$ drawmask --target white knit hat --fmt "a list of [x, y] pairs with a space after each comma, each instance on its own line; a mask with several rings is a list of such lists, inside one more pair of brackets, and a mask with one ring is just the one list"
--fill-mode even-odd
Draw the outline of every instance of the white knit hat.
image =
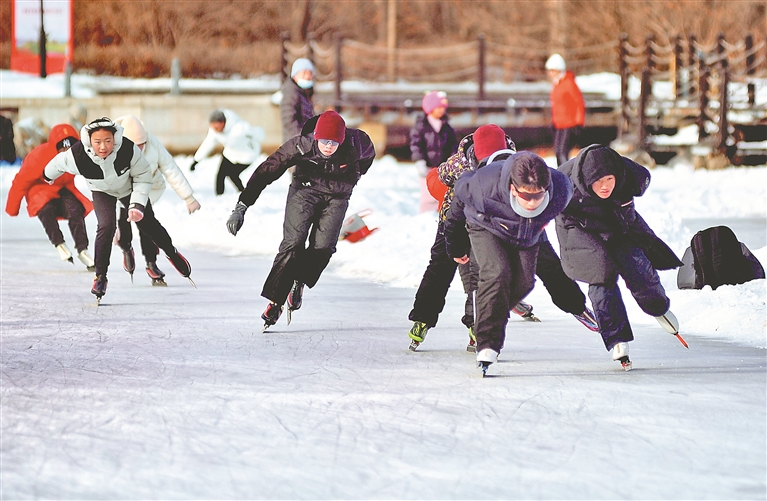
[[315, 68], [313, 64], [309, 59], [303, 58], [298, 58], [293, 62], [291, 70], [291, 78], [295, 77], [296, 74], [304, 70], [309, 70], [313, 73], [316, 73]]
[[147, 142], [148, 138], [147, 132], [142, 123], [139, 119], [132, 115], [126, 115], [115, 120], [115, 122], [121, 125], [124, 130], [123, 136], [126, 137], [132, 141], [137, 145], [139, 145]]
[[545, 64], [545, 69], [547, 70], [566, 71], [566, 66], [564, 58], [558, 53], [553, 53], [548, 59]]

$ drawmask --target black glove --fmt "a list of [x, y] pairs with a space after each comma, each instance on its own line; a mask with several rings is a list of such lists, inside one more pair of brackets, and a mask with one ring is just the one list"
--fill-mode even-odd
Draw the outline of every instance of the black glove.
[[248, 208], [248, 206], [241, 202], [238, 202], [235, 208], [232, 212], [227, 221], [227, 226], [228, 230], [231, 234], [236, 236], [237, 233], [242, 226], [244, 222], [244, 215]]
[[189, 168], [190, 171], [194, 172], [197, 164], [199, 163], [196, 161], [194, 159]]

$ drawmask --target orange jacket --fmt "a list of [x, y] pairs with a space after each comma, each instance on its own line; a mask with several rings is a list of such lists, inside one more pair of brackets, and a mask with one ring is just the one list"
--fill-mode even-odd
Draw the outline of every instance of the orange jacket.
[[555, 84], [552, 89], [550, 94], [550, 98], [552, 110], [552, 121], [555, 128], [560, 129], [571, 128], [577, 126], [583, 126], [585, 123], [585, 103], [581, 92], [576, 84], [574, 75], [571, 71], [567, 71], [560, 81]]
[[448, 188], [445, 184], [440, 181], [437, 168], [431, 168], [426, 177], [426, 182], [427, 188], [431, 196], [439, 202], [439, 208], [441, 208], [444, 198]]
[[86, 215], [93, 210], [92, 202], [76, 188], [74, 182], [74, 174], [65, 174], [56, 179], [52, 185], [44, 181], [42, 176], [45, 166], [57, 155], [56, 144], [67, 137], [80, 137], [74, 128], [67, 124], [57, 124], [51, 129], [48, 142], [42, 144], [33, 149], [25, 158], [19, 171], [15, 177], [9, 190], [5, 211], [12, 216], [18, 216], [22, 198], [26, 198], [27, 210], [30, 217], [36, 216], [39, 211], [52, 200], [60, 197], [59, 191], [64, 188], [73, 193], [84, 206]]

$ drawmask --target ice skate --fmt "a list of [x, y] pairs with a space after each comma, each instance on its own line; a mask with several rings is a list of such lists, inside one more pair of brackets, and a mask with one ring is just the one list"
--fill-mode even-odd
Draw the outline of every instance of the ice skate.
[[83, 250], [78, 253], [78, 259], [86, 266], [87, 270], [92, 272], [95, 271], [95, 263], [92, 257], [88, 254], [87, 250]]
[[58, 253], [61, 260], [64, 261], [68, 261], [73, 264], [73, 257], [70, 251], [65, 243], [61, 243], [55, 247]]
[[97, 299], [97, 303], [100, 304], [101, 298], [106, 294], [108, 280], [105, 274], [95, 276], [92, 288], [91, 293], [95, 295]]
[[123, 256], [123, 267], [125, 271], [129, 273], [131, 278], [131, 282], [133, 283], [133, 274], [135, 270], [135, 256], [134, 252], [132, 248], [126, 250], [122, 250]]
[[152, 282], [152, 286], [168, 286], [164, 279], [165, 274], [157, 266], [155, 261], [147, 261], [146, 266], [146, 271]]
[[621, 363], [623, 370], [628, 371], [632, 369], [632, 363], [629, 358], [629, 344], [626, 342], [620, 342], [613, 346], [611, 351], [612, 359]]
[[292, 317], [292, 312], [301, 308], [302, 304], [302, 299], [304, 287], [305, 285], [295, 280], [293, 286], [287, 298], [288, 312], [287, 310], [287, 324], [290, 325]]
[[486, 376], [487, 368], [492, 364], [497, 362], [497, 358], [499, 354], [494, 349], [486, 348], [479, 351], [476, 358], [477, 362], [477, 367], [482, 370], [482, 376], [485, 377]]
[[522, 301], [520, 301], [517, 305], [513, 307], [512, 311], [516, 314], [523, 318], [524, 320], [536, 322], [540, 322], [540, 319], [533, 314], [533, 306]]
[[588, 307], [580, 314], [573, 314], [574, 317], [588, 329], [594, 332], [598, 332], [599, 328], [594, 314]]
[[408, 334], [411, 340], [409, 348], [412, 351], [416, 351], [417, 347], [423, 342], [429, 329], [429, 327], [423, 322], [415, 321], [413, 325]]
[[270, 301], [266, 309], [262, 315], [261, 314], [261, 319], [265, 321], [264, 327], [262, 332], [265, 332], [267, 328], [271, 326], [276, 324], [283, 311], [283, 306], [276, 305], [277, 303]]
[[182, 255], [174, 248], [172, 255], [166, 255], [166, 256], [177, 271], [183, 276], [189, 280], [192, 285], [196, 288], [196, 285], [190, 276], [191, 274], [191, 266], [187, 259]]
[[664, 330], [673, 335], [677, 337], [677, 338], [685, 348], [690, 348], [686, 342], [681, 336], [678, 331], [679, 327], [679, 323], [677, 319], [673, 313], [669, 309], [665, 314], [660, 316], [654, 317], [658, 322]]
[[466, 346], [466, 351], [472, 353], [476, 353], [476, 338], [473, 331], [473, 327], [469, 327], [468, 330], [469, 337], [469, 341], [467, 347]]

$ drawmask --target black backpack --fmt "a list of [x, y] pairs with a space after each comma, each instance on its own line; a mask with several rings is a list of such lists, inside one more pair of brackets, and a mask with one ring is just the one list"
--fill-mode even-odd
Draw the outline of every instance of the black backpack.
[[721, 285], [727, 284], [732, 285], [741, 284], [754, 279], [765, 278], [765, 273], [761, 264], [745, 245], [739, 242], [733, 231], [728, 226], [717, 226], [700, 231], [694, 236], [682, 259], [683, 265], [679, 270], [677, 278], [678, 289], [701, 289], [707, 284], [714, 290]]

